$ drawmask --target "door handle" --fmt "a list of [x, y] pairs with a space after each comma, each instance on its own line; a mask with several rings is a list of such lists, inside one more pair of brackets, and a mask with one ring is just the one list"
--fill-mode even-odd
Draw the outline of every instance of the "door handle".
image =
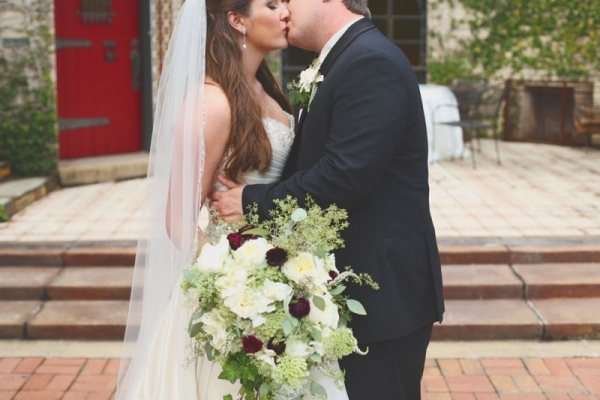
[[132, 47], [130, 54], [131, 65], [132, 71], [132, 87], [134, 91], [138, 91], [141, 86], [141, 72], [142, 68], [141, 63], [141, 54], [139, 48], [139, 42], [137, 39], [133, 39], [131, 43]]
[[108, 63], [111, 63], [115, 61], [116, 57], [116, 41], [112, 40], [105, 40], [103, 43], [104, 46], [105, 58]]

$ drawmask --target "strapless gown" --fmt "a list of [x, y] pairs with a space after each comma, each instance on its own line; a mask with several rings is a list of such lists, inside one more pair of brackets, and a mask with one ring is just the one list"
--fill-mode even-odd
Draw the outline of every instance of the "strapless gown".
[[[136, 391], [135, 400], [222, 400], [224, 395], [231, 394], [235, 399], [240, 386], [218, 378], [221, 371], [221, 366], [210, 361], [205, 357], [201, 357], [186, 365], [178, 365], [182, 352], [191, 351], [186, 343], [181, 343], [181, 330], [188, 326], [183, 323], [189, 316], [189, 312], [184, 306], [184, 295], [178, 284], [173, 291], [169, 304], [158, 328], [148, 360], [143, 378]], [[294, 138], [294, 121], [292, 116], [288, 115], [290, 128], [276, 119], [264, 118], [263, 122], [270, 140], [273, 153], [272, 165], [264, 175], [254, 171], [244, 174], [244, 182], [250, 184], [271, 183], [279, 180]], [[322, 385], [328, 393], [328, 400], [348, 400], [346, 392], [337, 388], [332, 379], [323, 375], [317, 370], [311, 370], [311, 377]], [[311, 395], [304, 398], [312, 399]]]

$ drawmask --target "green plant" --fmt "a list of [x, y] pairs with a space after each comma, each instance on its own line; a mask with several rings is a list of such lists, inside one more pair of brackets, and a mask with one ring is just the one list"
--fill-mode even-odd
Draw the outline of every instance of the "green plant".
[[0, 205], [0, 222], [4, 222], [8, 221], [9, 217], [5, 207], [6, 206]]
[[501, 77], [516, 77], [525, 73], [533, 73], [542, 74], [545, 78], [580, 79], [588, 77], [591, 72], [600, 68], [600, 8], [596, 0], [434, 0], [435, 4], [447, 3], [452, 7], [458, 1], [464, 6], [467, 16], [463, 19], [458, 18], [453, 24], [468, 24], [473, 38], [458, 40], [461, 50], [472, 58], [475, 66], [480, 69], [486, 78]]
[[427, 64], [428, 68], [428, 82], [443, 85], [450, 85], [455, 81], [459, 79], [476, 79], [472, 61], [467, 57], [462, 56], [456, 53], [449, 53], [442, 57], [429, 59]]
[[30, 46], [18, 49], [11, 49], [0, 55], [0, 158], [7, 160], [15, 173], [28, 176], [49, 174], [56, 170], [57, 164], [56, 107], [54, 86], [51, 76], [51, 52], [52, 36], [50, 30], [41, 19], [45, 17], [43, 10], [43, 2], [37, 1], [38, 6], [29, 10], [31, 19], [36, 22], [30, 25], [27, 33]]

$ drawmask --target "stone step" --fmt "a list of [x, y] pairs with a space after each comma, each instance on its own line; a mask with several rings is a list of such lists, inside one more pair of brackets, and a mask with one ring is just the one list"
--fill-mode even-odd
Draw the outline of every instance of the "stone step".
[[115, 267], [0, 267], [0, 300], [129, 300], [133, 270], [133, 267]]
[[[552, 340], [575, 339], [600, 339], [600, 298], [580, 298], [578, 299], [542, 299], [531, 302], [511, 299], [477, 300], [450, 300], [446, 302], [446, 311], [443, 323], [434, 325], [433, 340], [459, 340], [463, 341], [486, 340]], [[93, 340], [118, 340], [123, 337], [128, 311], [128, 302], [99, 300], [93, 301], [57, 301], [42, 302], [36, 301], [0, 301], [0, 338], [14, 338], [60, 340], [78, 339]]]
[[[466, 245], [441, 243], [439, 247], [441, 260], [443, 265], [495, 264], [529, 264], [552, 263], [600, 263], [600, 244], [555, 244], [544, 246], [505, 245]], [[125, 246], [109, 244], [105, 246], [73, 247], [39, 248], [9, 247], [0, 247], [0, 265], [71, 266], [123, 266], [133, 265], [135, 260], [136, 246]]]
[[135, 262], [136, 247], [132, 246], [109, 246], [107, 247], [81, 247], [65, 248], [61, 247], [53, 248], [2, 247], [0, 247], [0, 266], [17, 266], [21, 265], [30, 266], [133, 266]]
[[[451, 259], [455, 264], [446, 262], [442, 269], [446, 299], [446, 312], [443, 324], [435, 326], [433, 336], [434, 340], [553, 340], [583, 338], [600, 338], [600, 280], [600, 264], [595, 259], [599, 246], [563, 246], [564, 253], [556, 252], [556, 246], [547, 248], [544, 254], [535, 257], [527, 250], [520, 253], [507, 249], [509, 261], [521, 257], [521, 263], [502, 263], [498, 250], [491, 245], [487, 252], [481, 250], [468, 255], [464, 246], [442, 247], [442, 258]], [[135, 247], [100, 247], [44, 249], [0, 249], [0, 287], [0, 338], [49, 339], [120, 340], [124, 333], [135, 252]], [[577, 260], [589, 260], [584, 262], [567, 262], [566, 253]]]
[[[28, 205], [37, 200], [45, 196], [52, 191], [58, 189], [58, 178], [55, 174], [47, 177], [36, 177], [17, 179], [12, 178], [4, 180], [0, 179], [0, 206], [1, 214], [0, 222], [10, 219], [14, 214], [22, 210]], [[2, 175], [2, 168], [0, 165], [0, 175]]]
[[529, 302], [521, 300], [507, 299], [481, 300], [452, 300], [446, 301], [446, 310], [443, 323], [434, 325], [433, 340], [461, 340], [465, 341], [482, 340], [533, 340], [596, 339], [600, 338], [600, 298], [595, 298], [559, 299], [542, 299]]
[[97, 300], [95, 301], [53, 301], [45, 302], [41, 308], [25, 325], [24, 334], [26, 339], [67, 340], [122, 340], [124, 336], [129, 306], [129, 301], [115, 301]]
[[128, 311], [128, 301], [112, 301], [98, 300], [96, 301], [51, 301], [47, 302], [31, 301], [0, 301], [0, 339], [36, 339], [59, 340], [122, 340], [125, 330]]
[[[496, 264], [476, 265], [450, 265], [442, 267], [445, 300], [469, 299], [527, 299], [600, 297], [600, 263], [585, 263], [579, 264], [565, 263], [563, 264], [523, 264], [512, 266]], [[121, 266], [73, 267], [16, 267], [6, 266], [0, 268], [0, 300], [129, 300], [133, 268]]]

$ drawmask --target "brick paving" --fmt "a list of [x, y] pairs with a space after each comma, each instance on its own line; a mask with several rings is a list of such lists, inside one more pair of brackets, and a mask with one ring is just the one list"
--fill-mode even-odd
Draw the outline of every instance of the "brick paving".
[[[479, 238], [600, 238], [600, 151], [540, 144], [500, 142], [502, 165], [497, 165], [492, 141], [482, 139], [482, 151], [477, 153], [477, 169], [473, 169], [468, 158], [435, 163], [430, 166], [431, 209], [438, 236], [442, 239]], [[109, 241], [136, 241], [145, 179], [124, 180], [60, 189], [37, 201], [14, 216], [9, 223], [0, 223], [0, 242], [24, 243], [53, 241], [66, 242]]]
[[[497, 399], [532, 400], [541, 399], [600, 399], [600, 358], [444, 358], [446, 359], [427, 359], [422, 384], [423, 400], [468, 399], [486, 400]], [[75, 400], [107, 400], [112, 398], [116, 385], [119, 363], [119, 359], [51, 358], [32, 357], [28, 358], [0, 358], [0, 400], [16, 399]]]
[[[597, 296], [597, 268], [589, 265], [545, 267], [540, 273], [539, 266], [519, 265], [530, 263], [564, 263], [563, 256], [580, 263], [598, 263], [598, 245], [600, 238], [600, 151], [537, 144], [500, 142], [502, 166], [497, 166], [491, 141], [484, 140], [481, 153], [477, 153], [477, 169], [473, 169], [469, 159], [439, 162], [430, 166], [431, 208], [445, 264], [507, 264], [500, 268], [481, 265], [470, 271], [464, 267], [448, 268], [445, 277], [462, 296], [481, 298], [480, 288], [485, 284], [490, 294], [503, 285], [503, 297], [520, 298], [526, 287], [528, 301], [548, 319], [545, 333], [559, 337], [574, 326], [564, 321], [579, 309], [588, 326], [598, 330], [598, 312], [585, 297]], [[453, 342], [461, 351], [449, 356], [435, 355], [427, 360], [423, 384], [423, 399], [600, 399], [600, 342], [596, 343], [593, 351], [574, 354], [539, 354], [526, 348], [566, 343], [530, 341], [517, 352], [472, 354], [472, 350], [488, 342]], [[61, 189], [33, 203], [7, 223], [0, 223], [0, 244], [18, 245], [50, 243], [92, 243], [116, 241], [134, 243], [137, 237], [145, 179], [134, 179]], [[24, 351], [19, 343], [34, 347], [39, 341], [20, 341], [10, 346], [21, 348], [21, 353], [4, 352], [0, 341], [0, 399], [111, 399], [116, 383], [118, 366], [117, 353], [106, 354], [93, 349], [92, 342], [53, 342], [54, 352], [41, 356]], [[85, 266], [90, 256], [76, 247], [27, 250], [14, 256], [20, 265], [45, 266], [45, 274], [56, 274], [55, 266]], [[17, 306], [30, 313], [40, 302], [26, 300], [41, 295], [41, 289], [50, 278], [39, 275], [39, 281], [24, 282], [18, 293], [29, 293], [21, 302], [0, 302], [0, 306], [14, 313]], [[519, 318], [513, 308], [501, 315], [501, 307], [511, 299], [497, 299], [491, 298], [480, 313], [489, 318], [507, 318], [513, 322]], [[75, 296], [67, 281], [63, 281], [52, 286], [52, 296], [65, 299]], [[119, 260], [107, 259], [93, 265], [129, 265], [134, 253], [119, 256]], [[561, 240], [574, 248], [556, 250], [547, 245], [536, 247], [537, 242], [545, 240]], [[547, 297], [555, 296], [556, 291], [568, 291], [571, 299], [557, 303]], [[506, 273], [510, 264], [526, 282], [524, 286]], [[522, 329], [529, 329], [537, 335], [542, 327], [524, 321]], [[104, 278], [108, 281], [128, 272], [115, 270]], [[468, 305], [465, 300], [449, 300], [449, 307]], [[10, 328], [14, 328], [16, 337], [24, 328], [17, 320]], [[482, 280], [468, 293], [468, 280]], [[39, 264], [35, 252], [44, 252], [45, 263]], [[99, 300], [106, 296], [107, 290], [100, 288], [96, 295]], [[80, 352], [74, 356], [64, 349], [78, 347]], [[587, 243], [595, 245], [586, 254], [581, 247]], [[457, 339], [463, 340], [469, 333], [456, 331]], [[40, 322], [36, 329], [54, 329]], [[36, 264], [26, 264], [26, 257], [35, 258]], [[105, 257], [116, 257], [109, 248]], [[447, 324], [451, 325], [452, 313], [448, 312]], [[81, 270], [78, 274], [100, 273]], [[506, 350], [515, 342], [505, 342]], [[507, 290], [515, 291], [508, 297]]]

